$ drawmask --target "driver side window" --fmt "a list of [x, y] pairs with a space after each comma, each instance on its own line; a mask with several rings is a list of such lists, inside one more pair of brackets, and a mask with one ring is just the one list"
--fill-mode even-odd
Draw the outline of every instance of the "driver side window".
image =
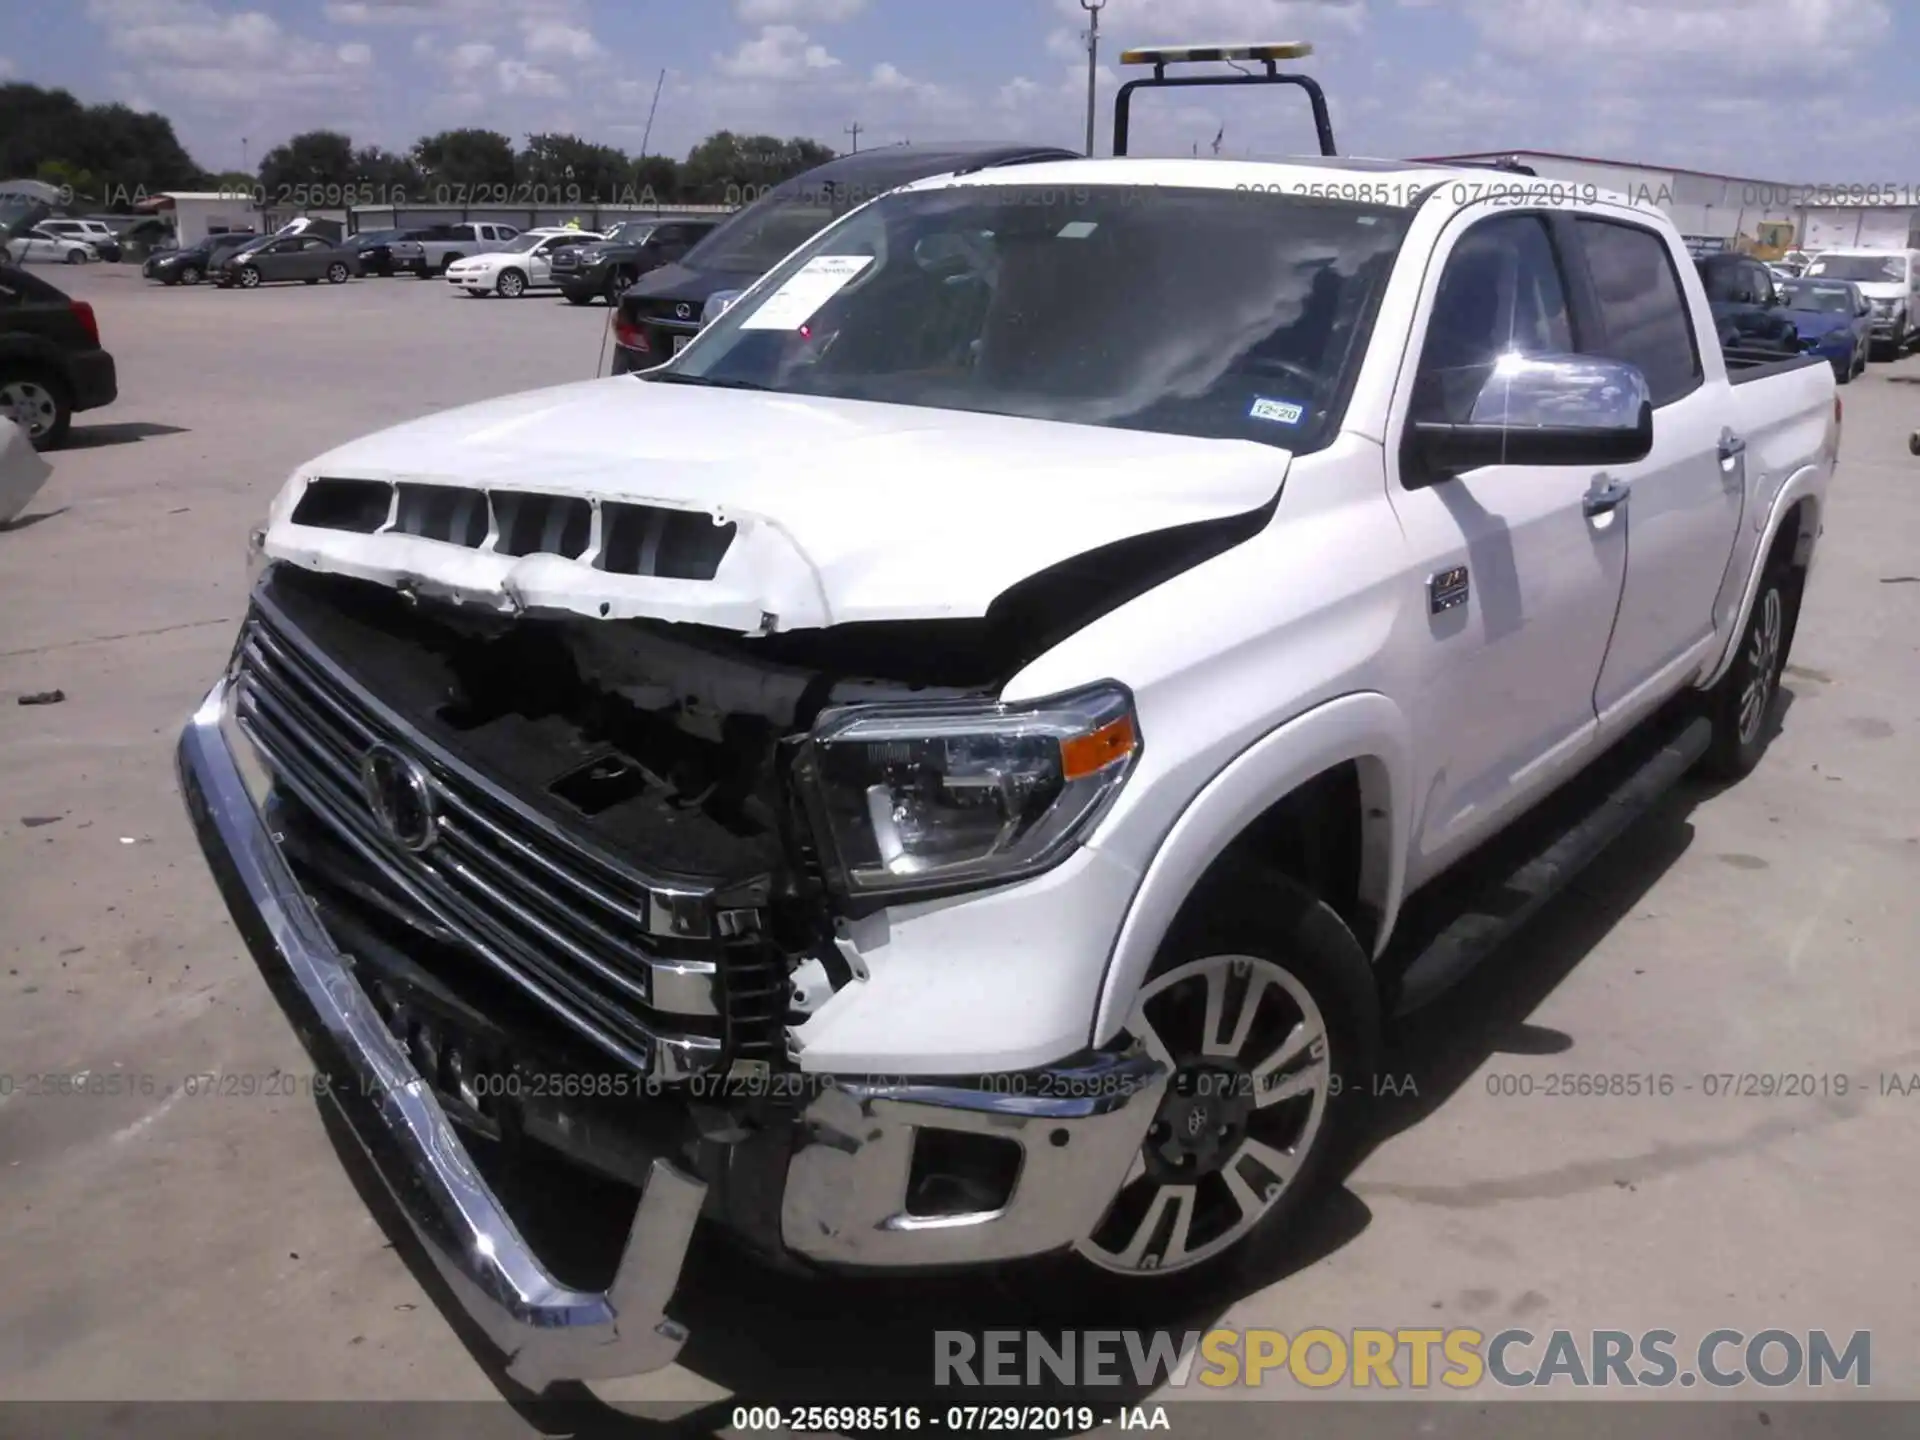
[[1496, 361], [1508, 352], [1531, 356], [1573, 352], [1574, 345], [1561, 271], [1546, 223], [1538, 216], [1510, 215], [1479, 222], [1457, 243], [1448, 258], [1433, 305], [1413, 391], [1409, 420], [1467, 424], [1474, 404]]

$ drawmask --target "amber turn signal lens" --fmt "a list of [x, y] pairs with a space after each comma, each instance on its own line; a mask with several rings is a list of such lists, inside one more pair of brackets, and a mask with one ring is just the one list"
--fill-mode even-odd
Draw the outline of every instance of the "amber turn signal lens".
[[1132, 753], [1137, 747], [1137, 734], [1131, 716], [1122, 716], [1093, 731], [1061, 742], [1062, 773], [1066, 780], [1075, 780], [1089, 776]]

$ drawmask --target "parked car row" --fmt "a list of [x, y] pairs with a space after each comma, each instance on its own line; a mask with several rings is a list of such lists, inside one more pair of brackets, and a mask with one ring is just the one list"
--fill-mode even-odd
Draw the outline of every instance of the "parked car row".
[[1727, 253], [1695, 261], [1725, 349], [1761, 359], [1814, 353], [1829, 362], [1840, 384], [1859, 376], [1876, 355], [1897, 359], [1920, 335], [1920, 253], [1834, 251], [1813, 257], [1800, 277], [1782, 280], [1774, 267], [1748, 256]]

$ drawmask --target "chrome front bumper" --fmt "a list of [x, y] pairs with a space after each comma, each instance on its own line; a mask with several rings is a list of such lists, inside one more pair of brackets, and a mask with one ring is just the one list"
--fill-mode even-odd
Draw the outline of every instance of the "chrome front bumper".
[[225, 682], [214, 688], [182, 734], [176, 755], [182, 791], [203, 849], [238, 928], [280, 1003], [330, 1084], [328, 1091], [463, 1307], [508, 1357], [508, 1374], [536, 1391], [561, 1378], [604, 1379], [656, 1370], [673, 1362], [687, 1338], [685, 1329], [665, 1315], [707, 1188], [663, 1159], [653, 1162], [615, 1278], [605, 1292], [582, 1292], [561, 1284], [544, 1268], [473, 1164], [458, 1133], [386, 1026], [316, 917], [263, 822], [223, 728]]
[[[666, 1313], [709, 1187], [663, 1158], [644, 1160], [640, 1200], [615, 1278], [604, 1292], [575, 1291], [550, 1275], [475, 1167], [458, 1132], [318, 918], [260, 813], [269, 778], [249, 742], [231, 726], [227, 680], [210, 692], [179, 738], [177, 762], [182, 792], [213, 874], [259, 968], [329, 1085], [328, 1092], [466, 1312], [507, 1356], [510, 1376], [536, 1390], [560, 1379], [605, 1379], [657, 1370], [673, 1362], [688, 1336]], [[1091, 1234], [1134, 1163], [1169, 1079], [1164, 1067], [1138, 1050], [1097, 1055], [976, 1086], [813, 1076], [779, 1197], [780, 1244], [817, 1264], [857, 1268], [974, 1265], [1039, 1255], [1071, 1247]], [[1021, 1149], [1017, 1175], [1004, 1201], [992, 1209], [925, 1217], [907, 1204], [916, 1144], [928, 1131], [960, 1131], [1010, 1142]], [[559, 1122], [539, 1129], [563, 1137], [574, 1127]]]

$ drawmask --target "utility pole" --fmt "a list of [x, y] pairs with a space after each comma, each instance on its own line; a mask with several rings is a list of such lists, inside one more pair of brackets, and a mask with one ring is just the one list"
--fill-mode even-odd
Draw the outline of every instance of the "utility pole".
[[658, 78], [643, 136], [640, 152], [642, 159], [648, 155], [648, 145], [651, 129], [667, 70], [663, 67]]
[[252, 174], [251, 170], [248, 163], [248, 138], [242, 135], [241, 140], [243, 159], [242, 169], [243, 173]]
[[1087, 35], [1088, 64], [1086, 130], [1086, 155], [1092, 159], [1095, 149], [1098, 17], [1107, 0], [1080, 0], [1081, 7], [1089, 13], [1090, 25]]
[[852, 153], [858, 153], [858, 138], [863, 128], [857, 121], [844, 128], [844, 130], [851, 138], [852, 148]]

